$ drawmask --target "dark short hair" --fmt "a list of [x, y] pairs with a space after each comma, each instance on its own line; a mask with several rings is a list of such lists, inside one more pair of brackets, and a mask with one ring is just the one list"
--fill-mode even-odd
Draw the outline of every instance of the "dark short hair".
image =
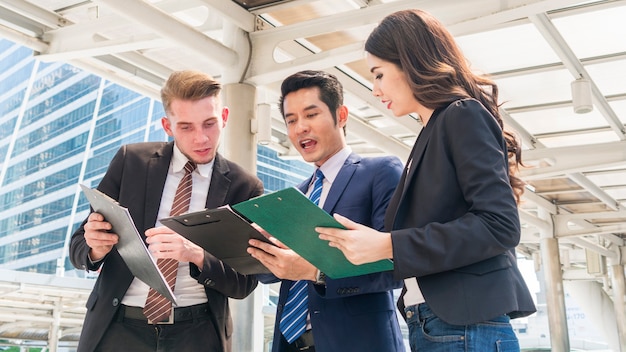
[[308, 70], [304, 70], [288, 76], [282, 83], [281, 88], [281, 96], [279, 100], [279, 110], [285, 119], [284, 108], [284, 99], [289, 93], [306, 88], [319, 87], [320, 100], [327, 105], [336, 124], [337, 122], [336, 110], [343, 104], [343, 87], [335, 75], [322, 71]]

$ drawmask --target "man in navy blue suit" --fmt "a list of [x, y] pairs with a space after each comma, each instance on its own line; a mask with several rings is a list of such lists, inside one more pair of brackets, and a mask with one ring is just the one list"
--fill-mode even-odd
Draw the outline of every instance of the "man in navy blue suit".
[[[282, 280], [277, 308], [272, 352], [307, 351], [327, 352], [332, 351], [405, 351], [396, 313], [392, 291], [403, 284], [399, 281], [394, 280], [390, 272], [378, 273], [340, 279], [332, 279], [327, 277], [311, 264], [275, 240], [279, 246], [273, 246], [251, 239], [249, 252], [275, 274], [258, 278], [265, 283], [276, 282], [278, 278]], [[302, 71], [287, 77], [282, 84], [279, 107], [285, 121], [289, 137], [292, 143], [306, 161], [314, 164], [317, 170], [322, 172], [322, 189], [318, 205], [330, 214], [337, 213], [359, 222], [380, 230], [384, 227], [384, 215], [389, 201], [400, 178], [403, 166], [398, 157], [363, 158], [351, 151], [345, 140], [345, 128], [348, 117], [347, 107], [343, 103], [343, 87], [335, 76], [321, 71]], [[282, 332], [280, 322], [284, 315], [290, 289], [296, 282], [305, 280], [308, 297], [305, 326], [292, 343], [287, 341], [295, 337]], [[310, 195], [317, 176], [312, 176], [297, 187], [304, 193]]]

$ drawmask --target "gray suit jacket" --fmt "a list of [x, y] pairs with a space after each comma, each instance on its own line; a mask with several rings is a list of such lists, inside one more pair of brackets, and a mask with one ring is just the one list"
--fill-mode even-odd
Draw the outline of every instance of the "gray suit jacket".
[[[161, 197], [173, 151], [173, 142], [148, 142], [128, 145], [121, 147], [111, 162], [105, 175], [97, 188], [116, 200], [123, 206], [128, 208], [137, 228], [141, 234], [155, 225]], [[104, 264], [87, 303], [87, 311], [77, 351], [93, 351], [111, 322], [132, 280], [133, 276], [115, 248], [104, 258]], [[256, 277], [239, 274], [208, 253], [205, 253], [205, 264], [201, 271], [192, 263], [190, 275], [204, 285], [211, 311], [213, 324], [220, 339], [214, 343], [222, 351], [231, 351], [232, 322], [228, 304], [228, 297], [243, 299], [254, 290], [257, 284]], [[206, 203], [206, 208], [214, 208], [227, 204], [234, 204], [262, 194], [263, 188], [261, 181], [235, 164], [225, 159], [218, 154], [215, 159], [211, 181]], [[77, 269], [92, 270], [88, 256], [89, 250], [84, 238], [84, 222], [73, 235], [70, 244], [70, 260]]]

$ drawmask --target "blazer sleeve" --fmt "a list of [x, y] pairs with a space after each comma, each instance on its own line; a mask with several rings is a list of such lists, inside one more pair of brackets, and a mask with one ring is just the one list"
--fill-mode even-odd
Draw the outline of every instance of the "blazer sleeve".
[[[238, 299], [242, 299], [248, 296], [258, 286], [258, 281], [255, 275], [245, 275], [238, 272], [211, 254], [205, 251], [204, 256], [204, 264], [201, 271], [195, 264], [190, 263], [190, 275], [200, 283], [211, 289], [215, 290], [228, 297]], [[233, 190], [233, 195], [228, 203], [234, 204], [263, 194], [264, 191], [262, 183], [257, 177], [246, 174], [237, 174], [243, 178], [232, 184]]]
[[[368, 215], [371, 220], [370, 226], [380, 231], [384, 228], [384, 217], [388, 203], [396, 188], [402, 172], [403, 166], [400, 160], [396, 157], [386, 157], [375, 160], [378, 161], [370, 166], [364, 171], [373, 175], [372, 182], [369, 188], [371, 195], [371, 207]], [[389, 271], [339, 279], [326, 278], [326, 285], [314, 285], [315, 291], [321, 296], [328, 299], [382, 292], [385, 292], [402, 287], [402, 281], [393, 278], [393, 272]], [[360, 182], [354, 179], [350, 182]], [[343, 214], [350, 217], [350, 214]], [[341, 215], [341, 210], [337, 212]]]
[[[73, 234], [70, 241], [69, 252], [69, 259], [75, 268], [85, 270], [97, 270], [106, 259], [108, 255], [95, 265], [92, 264], [88, 256], [90, 248], [86, 243], [84, 236], [84, 226], [87, 221], [87, 217]], [[123, 168], [124, 159], [126, 154], [126, 146], [122, 146], [117, 152], [110, 163], [104, 176], [98, 187], [99, 190], [113, 198], [118, 200], [120, 186], [121, 172]]]
[[508, 162], [502, 131], [493, 116], [476, 100], [456, 101], [438, 117], [418, 171], [408, 183], [407, 198], [400, 206], [410, 210], [391, 231], [396, 277], [403, 278], [427, 275], [461, 268], [499, 255], [515, 247], [520, 239], [520, 227], [518, 211], [508, 177]]

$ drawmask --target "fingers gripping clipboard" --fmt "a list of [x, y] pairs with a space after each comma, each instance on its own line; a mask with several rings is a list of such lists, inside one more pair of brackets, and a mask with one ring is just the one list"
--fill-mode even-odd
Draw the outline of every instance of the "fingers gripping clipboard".
[[240, 273], [248, 275], [253, 274], [266, 274], [271, 272], [247, 252], [249, 238], [272, 244], [269, 240], [254, 228], [250, 222], [227, 206], [214, 209], [206, 209], [202, 211], [189, 213], [173, 217], [163, 218], [160, 222], [201, 247]]
[[103, 215], [106, 221], [112, 225], [111, 232], [115, 233], [120, 237], [115, 247], [133, 275], [158, 292], [169, 300], [175, 305], [177, 304], [175, 295], [167, 283], [163, 275], [158, 268], [155, 259], [148, 250], [142, 237], [139, 233], [127, 208], [121, 206], [113, 199], [96, 189], [92, 189], [82, 184], [80, 186], [94, 211]]

